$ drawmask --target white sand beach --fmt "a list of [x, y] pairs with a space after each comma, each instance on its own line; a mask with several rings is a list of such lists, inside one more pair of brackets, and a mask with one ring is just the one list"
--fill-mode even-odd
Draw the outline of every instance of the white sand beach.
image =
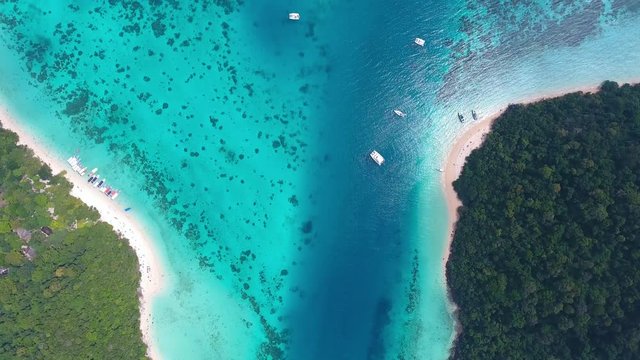
[[139, 262], [141, 277], [140, 289], [141, 295], [140, 303], [141, 327], [144, 341], [148, 348], [148, 356], [155, 360], [160, 359], [159, 353], [154, 346], [151, 334], [151, 300], [162, 291], [164, 275], [158, 256], [154, 250], [153, 243], [145, 233], [144, 229], [137, 223], [131, 214], [125, 212], [116, 200], [112, 200], [96, 190], [81, 176], [70, 169], [65, 159], [57, 157], [48, 150], [39, 139], [24, 129], [8, 112], [6, 108], [0, 107], [0, 120], [3, 128], [8, 129], [18, 134], [20, 143], [33, 150], [34, 154], [44, 162], [49, 165], [54, 174], [66, 171], [66, 178], [74, 185], [71, 194], [99, 211], [102, 220], [112, 225], [115, 230], [128, 240], [131, 247], [135, 250]]

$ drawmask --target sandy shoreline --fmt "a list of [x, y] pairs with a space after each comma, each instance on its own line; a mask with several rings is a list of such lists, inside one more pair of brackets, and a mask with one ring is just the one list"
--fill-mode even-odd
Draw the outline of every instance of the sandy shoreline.
[[[482, 145], [486, 135], [490, 132], [492, 126], [495, 121], [506, 109], [505, 106], [498, 111], [477, 121], [470, 127], [466, 129], [453, 141], [448, 154], [443, 165], [442, 183], [447, 205], [448, 216], [449, 220], [447, 234], [447, 241], [442, 259], [442, 268], [445, 284], [448, 292], [448, 285], [446, 277], [446, 266], [450, 253], [450, 249], [455, 229], [455, 225], [458, 219], [458, 209], [462, 204], [453, 187], [453, 183], [460, 175], [467, 158], [471, 152]], [[523, 99], [516, 104], [528, 104], [551, 98], [558, 97], [566, 94], [580, 91], [584, 93], [594, 93], [599, 90], [600, 84], [593, 86], [571, 88], [559, 91], [550, 92], [534, 97]], [[455, 317], [457, 306], [449, 296], [448, 310], [453, 314], [455, 323], [454, 328], [453, 338], [457, 337], [460, 330], [459, 325]], [[629, 82], [617, 82], [621, 85], [625, 83], [636, 83], [639, 81], [633, 81]]]
[[154, 250], [153, 244], [141, 227], [129, 214], [125, 212], [117, 201], [110, 199], [87, 183], [85, 178], [71, 170], [66, 163], [66, 159], [56, 157], [32, 134], [24, 129], [8, 112], [3, 106], [0, 110], [0, 120], [2, 127], [18, 134], [19, 138], [19, 144], [27, 145], [39, 159], [50, 166], [54, 174], [67, 170], [66, 177], [74, 186], [70, 194], [78, 198], [88, 205], [97, 209], [101, 216], [101, 220], [113, 226], [114, 230], [128, 240], [130, 245], [135, 251], [138, 258], [141, 276], [140, 289], [141, 296], [140, 303], [141, 327], [143, 339], [148, 349], [147, 355], [153, 359], [160, 359], [159, 353], [154, 346], [151, 334], [151, 300], [162, 291], [164, 275], [162, 271], [161, 264]]

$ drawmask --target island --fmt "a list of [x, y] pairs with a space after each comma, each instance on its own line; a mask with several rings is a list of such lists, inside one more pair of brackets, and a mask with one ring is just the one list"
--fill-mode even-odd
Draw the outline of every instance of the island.
[[17, 144], [18, 136], [10, 131], [0, 128], [0, 358], [25, 359], [146, 359], [147, 348], [142, 338], [140, 323], [140, 307], [139, 287], [141, 275], [136, 254], [126, 241], [113, 230], [112, 226], [100, 220], [100, 214], [69, 193], [73, 186], [62, 173], [54, 175], [50, 167], [34, 157], [32, 150]]
[[452, 349], [453, 359], [640, 359], [640, 235], [640, 86], [604, 82], [596, 93], [575, 93], [530, 104], [509, 106], [493, 124], [482, 145], [468, 156], [460, 177], [453, 184], [463, 206], [459, 207], [446, 272], [451, 297], [456, 306], [457, 336]]

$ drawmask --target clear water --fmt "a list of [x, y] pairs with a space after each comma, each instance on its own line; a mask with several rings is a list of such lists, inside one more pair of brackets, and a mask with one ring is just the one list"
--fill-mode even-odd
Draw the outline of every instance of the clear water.
[[[482, 116], [532, 96], [613, 80], [640, 79], [640, 5], [636, 0], [499, 2], [493, 1], [319, 1], [300, 4], [289, 1], [111, 1], [97, 3], [86, 1], [6, 1], [1, 3], [0, 101], [63, 157], [79, 149], [82, 158], [123, 191], [117, 201], [150, 229], [170, 277], [168, 291], [153, 303], [153, 336], [166, 359], [237, 359], [270, 358], [312, 359], [447, 358], [454, 323], [448, 313], [442, 268], [447, 216], [438, 172], [449, 144], [464, 128], [454, 114], [474, 108]], [[367, 156], [375, 148], [387, 158], [384, 166], [376, 167]], [[299, 23], [288, 22], [285, 14], [294, 9], [303, 15]], [[424, 49], [411, 44], [416, 35], [428, 40]], [[394, 107], [409, 114], [403, 120], [393, 116]]]

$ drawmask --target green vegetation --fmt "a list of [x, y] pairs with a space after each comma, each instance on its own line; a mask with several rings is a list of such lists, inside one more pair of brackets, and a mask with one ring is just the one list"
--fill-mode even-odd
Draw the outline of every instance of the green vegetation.
[[447, 268], [447, 276], [453, 299], [460, 307], [458, 315], [462, 331], [456, 342], [453, 357], [459, 359], [640, 359], [640, 161], [640, 87], [605, 82], [597, 94], [576, 93], [526, 106], [510, 106], [495, 124], [484, 145], [471, 154], [461, 176], [453, 185], [463, 202]]
[[[137, 291], [140, 275], [136, 256], [125, 240], [121, 239], [108, 224], [98, 221], [99, 214], [68, 194], [71, 186], [62, 175], [52, 176], [50, 169], [35, 158], [29, 149], [16, 145], [17, 135], [0, 128], [0, 359], [145, 359], [146, 348], [141, 338]], [[40, 229], [44, 226], [51, 228], [54, 233], [47, 237]], [[33, 256], [30, 261], [25, 254]]]

